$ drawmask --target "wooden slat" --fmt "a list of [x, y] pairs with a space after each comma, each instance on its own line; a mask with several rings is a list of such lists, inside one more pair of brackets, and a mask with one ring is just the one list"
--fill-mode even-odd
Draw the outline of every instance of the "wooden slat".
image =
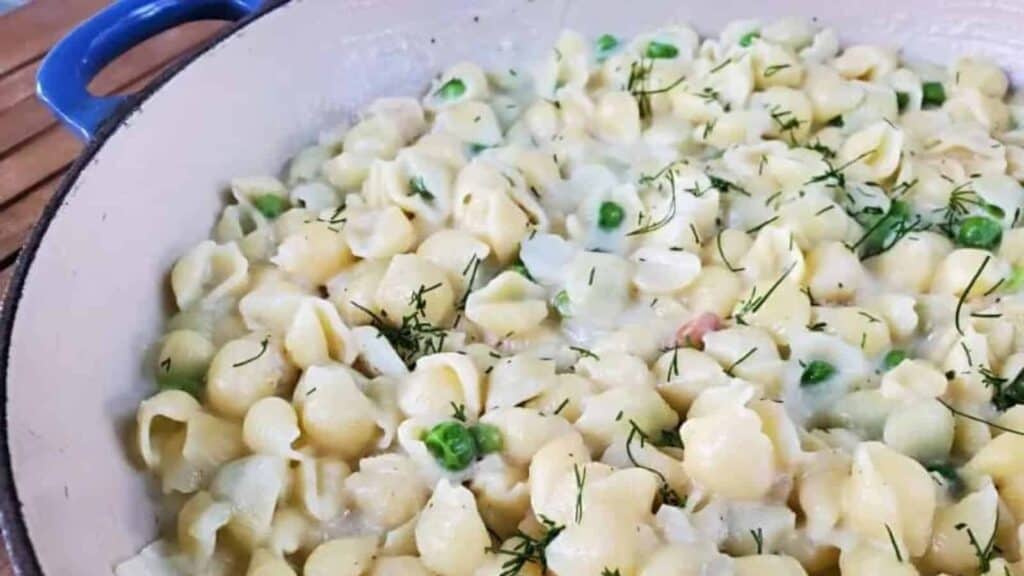
[[[91, 84], [92, 91], [98, 94], [109, 94], [123, 91], [126, 85], [140, 77], [161, 68], [184, 52], [197, 46], [216, 32], [224, 24], [217, 22], [197, 22], [166, 32], [135, 47], [105, 69]], [[21, 92], [26, 97], [5, 110], [0, 105], [0, 155], [43, 131], [55, 123], [55, 119], [40, 101], [33, 97], [33, 85], [27, 86], [28, 92], [24, 94], [26, 88], [23, 78], [6, 90], [13, 96]], [[4, 87], [0, 86], [0, 101], [5, 98]], [[10, 76], [22, 76], [21, 69]], [[36, 69], [35, 64], [25, 69]]]
[[24, 100], [31, 98], [35, 92], [35, 78], [42, 60], [36, 60], [5, 76], [0, 76], [0, 109], [6, 109]]
[[26, 191], [55, 174], [61, 172], [80, 151], [83, 145], [68, 131], [59, 126], [55, 125], [16, 150], [16, 152], [0, 160], [0, 206], [12, 201]]
[[58, 173], [35, 188], [5, 209], [2, 214], [4, 226], [0, 228], [0, 262], [5, 262], [20, 249], [36, 221], [61, 181], [62, 174]]
[[0, 76], [5, 74], [37, 58], [44, 53], [61, 37], [75, 25], [94, 13], [107, 4], [107, 0], [34, 0], [4, 16], [0, 21]]
[[[3, 304], [3, 298], [8, 284], [13, 273], [14, 268], [13, 264], [1, 270], [0, 271], [0, 310], [2, 310]], [[9, 569], [9, 563], [5, 551], [0, 550], [0, 576], [6, 576], [10, 574]]]

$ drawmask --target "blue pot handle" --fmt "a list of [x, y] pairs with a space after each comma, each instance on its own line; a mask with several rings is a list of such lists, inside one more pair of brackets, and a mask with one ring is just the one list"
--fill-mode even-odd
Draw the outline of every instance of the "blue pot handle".
[[187, 22], [206, 19], [225, 20], [241, 19], [257, 10], [263, 0], [118, 0], [78, 26], [52, 48], [41, 64], [37, 78], [37, 93], [63, 124], [85, 140], [91, 139], [99, 127], [128, 96], [97, 97], [88, 92], [87, 85], [106, 65], [137, 44], [166, 30]]

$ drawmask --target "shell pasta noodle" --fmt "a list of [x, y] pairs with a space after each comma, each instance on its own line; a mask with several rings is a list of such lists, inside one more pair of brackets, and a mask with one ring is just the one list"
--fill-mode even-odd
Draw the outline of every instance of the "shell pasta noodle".
[[177, 518], [163, 537], [115, 569], [118, 576], [368, 576], [955, 575], [1024, 576], [1024, 162], [1024, 100], [1009, 91], [1007, 75], [983, 57], [965, 56], [945, 66], [905, 62], [889, 47], [840, 44], [834, 31], [789, 18], [771, 23], [740, 21], [705, 39], [681, 23], [629, 38], [567, 32], [531, 67], [486, 71], [468, 61], [447, 67], [420, 98], [384, 97], [294, 156], [279, 176], [238, 177], [212, 235], [185, 252], [170, 272], [176, 310], [155, 348], [155, 393], [138, 407], [136, 441], [145, 465]]

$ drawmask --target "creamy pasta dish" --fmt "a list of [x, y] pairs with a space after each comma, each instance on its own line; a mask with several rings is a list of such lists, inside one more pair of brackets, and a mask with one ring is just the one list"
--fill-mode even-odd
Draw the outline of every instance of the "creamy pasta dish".
[[702, 39], [686, 26], [670, 26], [631, 39], [564, 32], [536, 66], [487, 71], [465, 62], [446, 69], [421, 98], [384, 98], [296, 155], [279, 177], [238, 177], [211, 237], [181, 255], [169, 277], [178, 312], [169, 320], [153, 362], [159, 390], [137, 412], [137, 448], [175, 515], [163, 538], [117, 568], [119, 576], [195, 574], [262, 576], [634, 576], [963, 575], [1024, 576], [1024, 187], [1024, 101], [1009, 95], [1007, 75], [986, 59], [964, 56], [946, 67], [902, 62], [894, 48], [839, 44], [835, 32], [795, 20], [733, 22], [717, 37]]

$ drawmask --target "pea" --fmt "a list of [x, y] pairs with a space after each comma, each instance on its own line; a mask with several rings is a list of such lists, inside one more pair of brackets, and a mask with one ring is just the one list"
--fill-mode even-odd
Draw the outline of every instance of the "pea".
[[940, 107], [944, 102], [946, 97], [943, 85], [939, 82], [926, 82], [922, 84], [922, 107], [927, 108]]
[[604, 34], [597, 38], [595, 43], [599, 61], [603, 60], [614, 50], [618, 47], [619, 41], [615, 36], [608, 34]]
[[653, 59], [671, 59], [677, 57], [679, 52], [677, 47], [671, 44], [656, 41], [652, 41], [648, 43], [646, 50], [646, 57]]
[[886, 354], [883, 360], [883, 365], [887, 371], [888, 370], [896, 367], [908, 357], [906, 351], [899, 349], [893, 349]]
[[752, 45], [753, 40], [760, 37], [759, 32], [757, 31], [751, 31], [741, 36], [738, 42], [740, 46], [744, 47], [748, 47]]
[[598, 213], [598, 227], [603, 230], [608, 231], [616, 229], [621, 225], [625, 215], [623, 208], [618, 203], [611, 201], [605, 201], [600, 205]]
[[202, 387], [202, 383], [199, 379], [179, 374], [167, 373], [162, 373], [157, 376], [158, 387], [161, 391], [172, 390], [181, 390], [199, 399]]
[[477, 456], [477, 446], [469, 429], [459, 421], [449, 421], [437, 424], [427, 433], [423, 440], [428, 449], [442, 467], [450, 471], [460, 471], [469, 466]]
[[[863, 243], [861, 255], [862, 259], [878, 254], [887, 249], [901, 231], [906, 227], [911, 215], [910, 206], [905, 202], [897, 200], [891, 203], [889, 211], [880, 217], [876, 215], [861, 222], [867, 228], [873, 230]], [[885, 221], [879, 225], [880, 219]]]
[[959, 245], [974, 248], [991, 249], [997, 246], [1001, 240], [1002, 228], [999, 223], [987, 217], [981, 216], [971, 216], [964, 219], [960, 224], [956, 240]]
[[831, 364], [825, 361], [817, 360], [813, 360], [806, 365], [800, 379], [800, 386], [811, 386], [816, 385], [830, 378], [836, 371], [835, 367]]
[[469, 430], [476, 444], [476, 446], [480, 454], [487, 454], [501, 451], [503, 447], [503, 440], [500, 432], [498, 428], [492, 425], [482, 423], [471, 426]]
[[571, 316], [570, 301], [568, 294], [565, 290], [561, 290], [554, 296], [553, 305], [556, 310], [563, 318]]
[[286, 200], [282, 197], [274, 194], [264, 194], [253, 199], [252, 202], [256, 209], [269, 219], [274, 219], [284, 212], [287, 206]]
[[465, 93], [466, 89], [465, 83], [459, 78], [452, 78], [439, 87], [435, 94], [436, 95], [445, 100], [453, 100], [459, 98]]

